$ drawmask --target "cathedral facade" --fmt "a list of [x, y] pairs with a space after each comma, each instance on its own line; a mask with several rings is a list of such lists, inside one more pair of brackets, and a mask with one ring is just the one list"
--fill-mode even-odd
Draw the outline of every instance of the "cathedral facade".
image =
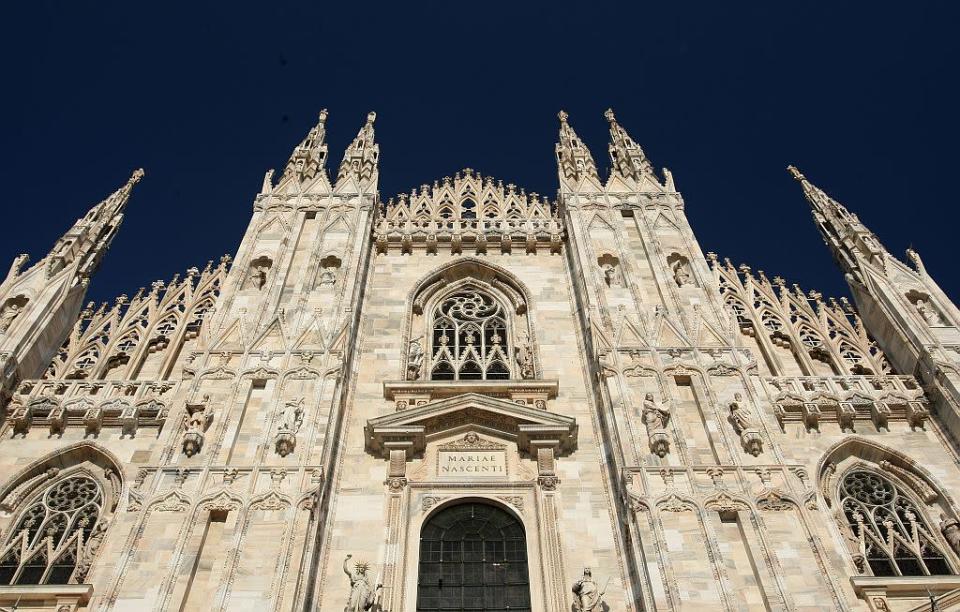
[[141, 172], [78, 220], [39, 263], [17, 257], [0, 289], [0, 608], [17, 610], [425, 612], [582, 612], [661, 610], [960, 610], [960, 457], [960, 313], [912, 251], [900, 262], [850, 211], [791, 168], [855, 299], [835, 300], [702, 251], [687, 221], [684, 202], [668, 169], [658, 170], [608, 110], [610, 170], [604, 175], [562, 112], [556, 154], [560, 187], [554, 201], [468, 169], [384, 201], [378, 192], [379, 151], [371, 112], [333, 176], [327, 172], [326, 111], [293, 153], [279, 178], [267, 172], [238, 252], [106, 304], [85, 304], [85, 289], [116, 233]]

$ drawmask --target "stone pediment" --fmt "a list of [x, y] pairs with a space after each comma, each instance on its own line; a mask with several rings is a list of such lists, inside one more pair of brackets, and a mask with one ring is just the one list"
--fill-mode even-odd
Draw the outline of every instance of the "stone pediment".
[[365, 428], [367, 451], [387, 458], [390, 450], [404, 449], [409, 457], [424, 451], [428, 439], [466, 428], [480, 429], [493, 436], [515, 442], [519, 450], [535, 454], [535, 447], [549, 446], [561, 453], [570, 452], [576, 448], [578, 427], [575, 419], [530, 406], [474, 393], [468, 393], [369, 420]]

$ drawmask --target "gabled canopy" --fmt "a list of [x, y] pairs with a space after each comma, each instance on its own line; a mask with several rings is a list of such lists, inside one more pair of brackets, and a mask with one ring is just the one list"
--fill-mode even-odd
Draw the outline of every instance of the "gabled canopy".
[[365, 428], [366, 447], [369, 452], [387, 457], [391, 449], [404, 449], [409, 457], [424, 451], [427, 439], [473, 426], [500, 438], [516, 442], [521, 451], [535, 454], [535, 446], [554, 446], [560, 454], [570, 452], [576, 448], [578, 427], [575, 418], [565, 416], [506, 400], [473, 393], [469, 393], [369, 420]]

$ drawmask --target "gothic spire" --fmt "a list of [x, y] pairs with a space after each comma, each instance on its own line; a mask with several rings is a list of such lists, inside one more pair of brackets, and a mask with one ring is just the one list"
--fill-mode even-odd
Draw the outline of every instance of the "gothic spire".
[[608, 148], [612, 166], [612, 172], [624, 178], [628, 177], [638, 181], [645, 175], [655, 179], [654, 168], [642, 149], [617, 122], [613, 110], [609, 107], [604, 114], [610, 125], [610, 136], [611, 140]]
[[91, 209], [85, 216], [77, 221], [55, 244], [47, 259], [47, 277], [52, 276], [68, 265], [79, 261], [78, 275], [82, 278], [88, 278], [95, 272], [103, 256], [111, 244], [124, 218], [124, 211], [133, 188], [144, 177], [144, 171], [138, 168], [123, 186]]
[[589, 150], [583, 143], [568, 122], [568, 114], [562, 110], [557, 114], [560, 121], [559, 143], [555, 144], [559, 171], [563, 178], [578, 181], [586, 174], [598, 180], [597, 168]]
[[338, 182], [351, 174], [359, 180], [371, 179], [378, 171], [379, 147], [375, 142], [374, 123], [376, 119], [376, 113], [372, 111], [368, 113], [366, 122], [345, 152], [343, 160], [340, 165], [337, 178]]
[[319, 114], [318, 123], [308, 133], [304, 140], [294, 150], [285, 168], [283, 177], [296, 176], [300, 182], [311, 179], [324, 169], [328, 149], [325, 140], [325, 124], [327, 117], [327, 109], [322, 109]]
[[810, 205], [813, 217], [826, 243], [844, 272], [859, 275], [861, 261], [872, 263], [884, 271], [887, 253], [874, 234], [862, 224], [856, 214], [851, 213], [846, 207], [832, 198], [812, 183], [795, 167], [791, 165], [787, 169], [800, 184]]

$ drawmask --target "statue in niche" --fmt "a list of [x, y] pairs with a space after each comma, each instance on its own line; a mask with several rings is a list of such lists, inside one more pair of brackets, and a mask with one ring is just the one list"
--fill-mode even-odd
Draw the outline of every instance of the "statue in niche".
[[758, 456], [762, 451], [762, 438], [748, 410], [743, 404], [743, 400], [740, 393], [735, 393], [734, 400], [729, 406], [729, 420], [733, 426], [735, 431], [740, 437], [742, 446], [744, 450], [754, 456]]
[[334, 255], [329, 255], [320, 260], [320, 270], [317, 282], [317, 287], [332, 286], [336, 284], [338, 271], [342, 263], [341, 259]]
[[604, 279], [608, 287], [618, 287], [622, 286], [620, 275], [614, 265], [608, 263], [603, 266], [603, 271]]
[[252, 287], [261, 291], [266, 284], [268, 279], [268, 272], [270, 268], [268, 265], [260, 264], [254, 264], [251, 267], [248, 279], [248, 287]]
[[352, 555], [348, 554], [343, 564], [343, 569], [349, 578], [351, 589], [349, 599], [343, 612], [365, 612], [371, 609], [376, 602], [377, 594], [382, 587], [379, 583], [372, 589], [367, 577], [369, 565], [363, 562], [356, 562], [352, 570], [349, 565]]
[[647, 393], [644, 398], [642, 412], [642, 419], [647, 428], [649, 447], [651, 452], [659, 457], [664, 457], [669, 451], [670, 436], [666, 430], [666, 425], [670, 415], [670, 409], [656, 401], [652, 393]]
[[189, 458], [200, 451], [204, 442], [204, 434], [212, 422], [214, 415], [214, 409], [210, 402], [210, 395], [204, 395], [200, 403], [187, 403], [184, 418], [184, 424], [185, 430], [182, 441], [183, 451]]
[[304, 397], [288, 400], [285, 404], [282, 410], [278, 430], [282, 432], [296, 433], [299, 429], [302, 423], [304, 411]]
[[424, 359], [424, 352], [419, 340], [414, 340], [409, 343], [407, 359], [407, 380], [417, 380], [421, 377], [421, 372]]
[[572, 590], [575, 596], [574, 607], [579, 612], [593, 612], [601, 609], [601, 605], [606, 587], [606, 584], [602, 590], [592, 578], [592, 572], [590, 568], [584, 568], [582, 577], [574, 583]]
[[18, 304], [13, 300], [9, 300], [0, 313], [0, 333], [4, 333], [9, 329], [13, 322], [21, 313], [23, 309], [22, 305]]
[[742, 397], [740, 393], [735, 393], [734, 400], [729, 406], [730, 414], [729, 418], [735, 429], [738, 434], [754, 426], [750, 415], [746, 409], [742, 405]]
[[940, 530], [944, 537], [955, 553], [960, 554], [960, 521], [953, 518], [949, 518], [945, 515], [941, 513], [940, 520]]
[[655, 400], [652, 393], [646, 393], [643, 403], [642, 418], [649, 431], [665, 429], [668, 420], [670, 416], [670, 409]]
[[210, 403], [210, 395], [204, 395], [201, 402], [197, 404], [187, 404], [187, 411], [184, 417], [185, 428], [189, 432], [194, 432], [203, 433], [209, 426], [213, 418], [213, 407]]
[[930, 326], [938, 326], [943, 324], [943, 321], [937, 312], [930, 304], [928, 300], [922, 297], [918, 297], [915, 304], [917, 311]]
[[534, 374], [533, 358], [530, 350], [526, 342], [525, 342], [516, 347], [516, 353], [515, 358], [519, 369], [520, 377], [524, 379], [528, 379], [533, 378]]
[[318, 286], [333, 286], [336, 282], [336, 276], [334, 272], [331, 268], [322, 268], [318, 281]]
[[677, 258], [672, 265], [674, 278], [678, 286], [681, 287], [692, 284], [692, 278], [686, 261], [682, 258]]

